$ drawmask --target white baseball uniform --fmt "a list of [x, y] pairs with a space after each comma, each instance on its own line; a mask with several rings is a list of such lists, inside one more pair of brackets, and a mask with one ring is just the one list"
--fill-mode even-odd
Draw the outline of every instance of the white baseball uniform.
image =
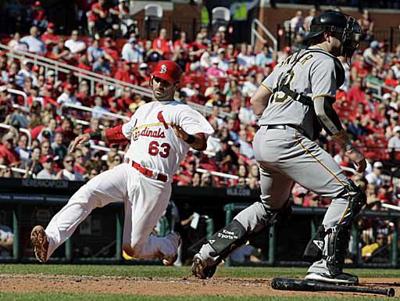
[[90, 213], [94, 208], [102, 207], [110, 203], [123, 201], [125, 205], [125, 217], [123, 239], [123, 245], [133, 249], [136, 257], [143, 258], [159, 258], [165, 256], [173, 256], [176, 252], [176, 246], [168, 239], [150, 235], [154, 227], [166, 208], [171, 194], [171, 183], [172, 177], [189, 149], [189, 145], [177, 137], [170, 125], [172, 123], [180, 126], [189, 134], [203, 133], [207, 136], [213, 133], [213, 128], [202, 115], [185, 104], [173, 100], [171, 101], [154, 101], [141, 106], [131, 118], [129, 122], [123, 125], [122, 132], [131, 143], [125, 157], [125, 162], [93, 178], [76, 192], [69, 201], [53, 218], [45, 230], [49, 241], [48, 256], [49, 258], [56, 248], [72, 235], [76, 228]]

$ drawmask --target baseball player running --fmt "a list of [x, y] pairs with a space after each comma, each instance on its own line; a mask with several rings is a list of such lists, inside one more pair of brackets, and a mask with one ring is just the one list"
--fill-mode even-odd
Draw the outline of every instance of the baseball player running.
[[41, 262], [46, 262], [55, 250], [72, 235], [76, 228], [90, 213], [95, 208], [102, 207], [110, 203], [123, 201], [125, 212], [123, 239], [123, 249], [130, 257], [146, 259], [162, 259], [165, 265], [172, 265], [176, 258], [180, 237], [178, 233], [171, 233], [165, 237], [157, 237], [150, 234], [167, 207], [171, 192], [172, 177], [190, 147], [199, 150], [205, 150], [207, 138], [213, 132], [213, 128], [202, 115], [188, 106], [173, 99], [181, 74], [181, 68], [173, 61], [160, 61], [152, 72], [150, 84], [153, 90], [154, 100], [140, 107], [126, 124], [102, 131], [78, 136], [71, 145], [71, 150], [91, 139], [105, 139], [112, 144], [130, 140], [130, 145], [125, 157], [125, 162], [93, 178], [76, 192], [69, 201], [52, 219], [45, 230], [41, 225], [34, 227], [31, 233], [31, 239], [36, 257]]
[[345, 176], [338, 165], [329, 154], [313, 141], [319, 134], [321, 129], [319, 123], [346, 152], [350, 159], [356, 164], [358, 172], [362, 172], [366, 165], [363, 155], [351, 144], [332, 105], [335, 100], [336, 89], [341, 86], [344, 80], [343, 68], [337, 57], [344, 56], [349, 60], [358, 45], [358, 37], [361, 32], [359, 24], [352, 17], [348, 17], [338, 12], [326, 12], [313, 19], [310, 33], [307, 38], [309, 47], [295, 53], [279, 64], [263, 82], [251, 99], [254, 112], [259, 118], [260, 127], [253, 141], [254, 151], [261, 170], [261, 200], [253, 204], [235, 216], [232, 222], [213, 235], [193, 258], [192, 273], [199, 278], [208, 278], [214, 274], [216, 267], [233, 249], [247, 240], [249, 235], [257, 232], [274, 221], [279, 214], [286, 210], [292, 186], [296, 182], [322, 196], [331, 198], [332, 202], [315, 237], [308, 244], [305, 254], [313, 263], [309, 269], [306, 279], [345, 284], [357, 284], [358, 278], [342, 271], [349, 240], [352, 221], [365, 202], [365, 194]]

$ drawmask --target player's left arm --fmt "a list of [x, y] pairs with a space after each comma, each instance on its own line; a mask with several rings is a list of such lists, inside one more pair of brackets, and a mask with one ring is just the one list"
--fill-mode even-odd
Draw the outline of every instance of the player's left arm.
[[205, 134], [203, 133], [189, 134], [178, 125], [174, 124], [171, 124], [176, 136], [184, 141], [188, 144], [194, 149], [198, 150], [199, 151], [204, 151], [207, 147], [207, 139]]
[[176, 136], [181, 139], [193, 148], [197, 150], [202, 151], [206, 149], [207, 145], [207, 140], [209, 135], [213, 134], [214, 130], [205, 117], [198, 112], [190, 108], [178, 112], [178, 120], [170, 125], [173, 129]]
[[365, 170], [366, 164], [364, 157], [360, 151], [353, 146], [336, 112], [333, 107], [333, 103], [335, 102], [336, 84], [336, 76], [334, 64], [333, 60], [325, 60], [319, 64], [318, 68], [311, 73], [312, 86], [315, 87], [313, 91], [314, 109], [317, 116], [322, 125], [329, 135], [331, 135], [334, 141], [340, 145], [346, 152], [346, 153], [351, 160], [356, 163], [358, 172], [361, 172]]

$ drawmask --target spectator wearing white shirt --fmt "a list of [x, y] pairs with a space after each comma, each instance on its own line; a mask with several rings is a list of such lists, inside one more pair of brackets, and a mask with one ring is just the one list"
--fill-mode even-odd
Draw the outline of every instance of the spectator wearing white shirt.
[[69, 49], [72, 54], [76, 54], [81, 52], [85, 50], [86, 49], [86, 45], [84, 41], [78, 40], [78, 32], [77, 30], [73, 30], [71, 34], [71, 38], [66, 41], [65, 43], [65, 47]]
[[56, 179], [56, 175], [54, 172], [53, 160], [53, 156], [49, 155], [45, 155], [40, 161], [43, 167], [43, 169], [37, 174], [36, 178], [39, 179], [49, 179], [53, 180]]
[[365, 178], [369, 184], [373, 184], [379, 187], [383, 185], [383, 179], [381, 175], [382, 173], [383, 166], [382, 162], [378, 161], [376, 161], [373, 165], [373, 169], [371, 173], [367, 174]]
[[296, 33], [298, 32], [303, 28], [304, 20], [302, 11], [298, 10], [296, 13], [296, 15], [291, 19], [290, 20], [290, 25], [291, 31]]
[[20, 41], [21, 43], [25, 43], [28, 47], [28, 51], [39, 55], [44, 55], [46, 52], [46, 46], [44, 42], [40, 39], [39, 34], [38, 28], [36, 26], [32, 26], [30, 29], [30, 35], [23, 37]]
[[248, 75], [246, 80], [243, 85], [242, 90], [242, 95], [245, 97], [251, 97], [256, 91], [258, 87], [257, 88], [256, 82], [256, 78], [255, 74], [252, 74]]
[[239, 132], [239, 138], [238, 142], [240, 146], [240, 153], [250, 159], [253, 159], [254, 157], [254, 152], [251, 144], [247, 141], [247, 137], [246, 130], [242, 129]]
[[395, 126], [393, 129], [393, 135], [388, 141], [388, 148], [389, 152], [400, 152], [400, 126]]
[[109, 111], [102, 106], [102, 98], [99, 96], [97, 96], [94, 101], [95, 106], [94, 107], [92, 111], [92, 118], [96, 119], [100, 119], [106, 117], [105, 113], [109, 113]]
[[303, 24], [305, 32], [306, 31], [310, 31], [310, 29], [311, 23], [314, 18], [316, 15], [316, 10], [317, 9], [313, 8], [309, 10], [309, 14], [305, 19]]
[[263, 46], [262, 51], [256, 55], [255, 60], [255, 64], [260, 67], [265, 67], [270, 64], [273, 63], [273, 50], [271, 49], [270, 48], [266, 42]]
[[82, 175], [74, 170], [74, 166], [75, 160], [73, 156], [69, 155], [65, 156], [63, 161], [64, 169], [60, 170], [60, 171], [57, 175], [57, 179], [65, 180], [70, 181], [82, 181], [84, 180]]
[[229, 68], [229, 62], [226, 60], [225, 55], [226, 52], [224, 48], [219, 48], [218, 51], [218, 56], [217, 56], [219, 60], [218, 68], [224, 71], [225, 73]]
[[16, 32], [13, 36], [13, 38], [9, 41], [8, 46], [13, 50], [19, 51], [23, 51], [27, 52], [28, 50], [28, 46], [26, 43], [22, 42], [21, 41], [21, 37], [19, 32]]
[[68, 104], [81, 105], [81, 103], [79, 102], [75, 96], [75, 91], [74, 87], [70, 84], [66, 84], [64, 88], [64, 92], [57, 98], [57, 103], [61, 104], [65, 103]]
[[143, 47], [138, 43], [135, 37], [136, 36], [131, 36], [128, 41], [129, 42], [125, 43], [122, 49], [122, 59], [127, 62], [132, 63], [142, 63], [145, 51]]
[[32, 61], [27, 59], [26, 59], [21, 62], [20, 66], [21, 68], [18, 72], [16, 76], [15, 81], [18, 86], [23, 87], [25, 83], [26, 78], [31, 78], [33, 86], [37, 86], [37, 78], [35, 74], [32, 70], [32, 69], [34, 65]]
[[255, 65], [255, 56], [253, 53], [253, 49], [251, 45], [246, 45], [248, 44], [244, 43], [241, 46], [241, 52], [238, 54], [237, 59], [237, 63], [243, 68], [249, 68]]

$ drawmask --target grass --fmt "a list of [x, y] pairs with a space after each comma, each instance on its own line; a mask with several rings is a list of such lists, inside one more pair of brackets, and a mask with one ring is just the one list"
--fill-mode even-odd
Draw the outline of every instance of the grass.
[[[283, 301], [287, 300], [298, 301], [312, 301], [365, 300], [384, 300], [385, 297], [353, 295], [349, 294], [340, 294], [336, 297], [298, 296], [283, 297], [275, 296], [266, 296], [261, 298], [254, 296], [192, 296], [173, 297], [167, 296], [143, 296], [112, 294], [99, 294], [89, 293], [85, 294], [65, 293], [6, 293], [0, 292], [0, 301], [22, 300], [43, 301], [47, 300], [68, 301], [82, 300], [131, 301], [139, 300], [144, 301], [186, 301], [203, 300], [207, 301], [214, 300], [223, 301], [227, 300], [240, 301], [270, 300]], [[0, 264], [0, 274], [31, 274], [89, 276], [138, 277], [155, 277], [159, 278], [168, 277], [185, 277], [190, 275], [190, 267], [181, 267], [167, 268], [162, 266], [118, 265], [63, 265], [49, 264], [45, 265], [39, 264]], [[240, 278], [270, 278], [279, 276], [294, 277], [303, 277], [307, 268], [257, 267], [223, 267], [218, 270], [217, 276], [223, 277]], [[374, 278], [379, 277], [400, 278], [400, 271], [392, 269], [350, 269], [346, 272], [351, 272], [356, 274], [362, 278]], [[390, 300], [400, 299], [396, 298], [389, 299]]]
[[[0, 274], [32, 274], [61, 275], [68, 275], [105, 276], [128, 277], [185, 277], [190, 275], [190, 267], [179, 267], [167, 268], [163, 266], [121, 265], [65, 265], [21, 264], [0, 264]], [[303, 277], [306, 272], [306, 268], [273, 267], [223, 267], [218, 269], [216, 276], [227, 277], [250, 278], [269, 278], [281, 276], [294, 277]], [[400, 272], [396, 269], [347, 269], [346, 272], [357, 274], [361, 278], [375, 278], [379, 276], [381, 278], [400, 278]]]

